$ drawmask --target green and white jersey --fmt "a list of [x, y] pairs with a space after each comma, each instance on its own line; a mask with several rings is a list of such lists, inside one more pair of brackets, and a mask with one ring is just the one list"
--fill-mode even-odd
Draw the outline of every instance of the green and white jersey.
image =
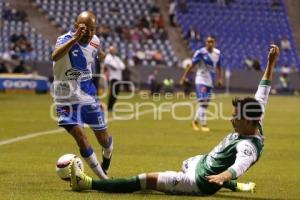
[[[224, 138], [211, 152], [203, 156], [197, 165], [196, 172], [196, 178], [197, 184], [201, 191], [209, 195], [213, 194], [219, 190], [221, 186], [214, 184], [208, 182], [205, 177], [209, 175], [215, 175], [223, 172], [227, 170], [231, 172], [234, 179], [244, 174], [259, 158], [262, 152], [264, 144], [264, 139], [262, 129], [262, 123], [263, 115], [260, 120], [259, 129], [259, 134], [251, 136], [247, 136], [241, 135], [236, 132], [231, 133]], [[256, 100], [260, 103], [263, 108], [263, 112], [264, 112], [270, 90], [270, 81], [261, 81], [255, 96]]]

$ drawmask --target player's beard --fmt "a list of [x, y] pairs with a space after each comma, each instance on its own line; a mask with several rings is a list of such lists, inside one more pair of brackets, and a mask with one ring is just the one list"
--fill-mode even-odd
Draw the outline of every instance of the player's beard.
[[84, 44], [88, 44], [91, 40], [93, 36], [83, 36], [80, 40], [81, 43]]

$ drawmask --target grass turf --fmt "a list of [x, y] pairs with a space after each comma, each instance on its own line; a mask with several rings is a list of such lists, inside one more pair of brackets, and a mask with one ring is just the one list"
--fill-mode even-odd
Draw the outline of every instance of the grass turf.
[[[64, 132], [42, 136], [0, 146], [0, 199], [88, 199], [125, 199], [207, 199], [296, 199], [300, 199], [300, 174], [299, 170], [300, 162], [300, 133], [298, 128], [300, 116], [300, 97], [287, 97], [271, 96], [268, 103], [266, 117], [264, 123], [264, 129], [266, 138], [264, 151], [260, 161], [247, 172], [239, 181], [252, 181], [257, 183], [256, 193], [252, 194], [231, 192], [227, 190], [221, 190], [215, 196], [206, 197], [171, 196], [153, 192], [146, 192], [130, 194], [110, 194], [99, 192], [71, 192], [68, 183], [60, 180], [55, 173], [55, 162], [60, 155], [67, 153], [79, 154], [77, 146], [71, 137]], [[123, 177], [135, 175], [144, 172], [167, 170], [180, 170], [182, 161], [189, 157], [199, 154], [203, 154], [209, 151], [226, 135], [232, 130], [230, 122], [221, 119], [209, 121], [209, 125], [212, 129], [211, 133], [192, 132], [189, 120], [175, 121], [168, 112], [164, 112], [161, 120], [153, 120], [153, 112], [140, 116], [138, 120], [121, 121], [117, 120], [109, 122], [109, 130], [114, 137], [114, 154], [110, 174], [114, 177]], [[57, 129], [56, 121], [51, 120], [49, 113], [52, 100], [50, 96], [46, 95], [18, 94], [0, 94], [0, 142], [12, 138], [36, 132]], [[230, 115], [231, 107], [230, 102], [233, 96], [219, 96], [214, 102], [224, 102], [224, 114]], [[100, 148], [90, 130], [86, 129], [89, 137], [99, 158], [101, 154]], [[176, 115], [187, 116], [188, 107], [176, 108]], [[141, 97], [135, 97], [129, 102], [146, 102]], [[174, 101], [163, 99], [154, 103], [159, 104], [169, 102], [174, 103]], [[86, 164], [85, 165], [86, 170], [89, 175], [93, 175]], [[148, 110], [147, 105], [143, 110]]]

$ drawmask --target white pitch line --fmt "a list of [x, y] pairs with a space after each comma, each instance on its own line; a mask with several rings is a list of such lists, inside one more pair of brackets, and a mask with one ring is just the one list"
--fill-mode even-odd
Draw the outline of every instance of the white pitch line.
[[[64, 131], [66, 129], [60, 128], [56, 129], [54, 129], [52, 130], [39, 132], [27, 134], [23, 136], [19, 136], [11, 139], [5, 140], [0, 141], [0, 146], [1, 146], [17, 142], [25, 140], [32, 138], [33, 138], [46, 135], [56, 134]], [[134, 113], [134, 116], [139, 116], [154, 112], [155, 112], [159, 109], [150, 109], [148, 110], [142, 111], [138, 113]], [[109, 122], [116, 120], [113, 118], [110, 118], [106, 121]], [[127, 115], [123, 116], [126, 117], [126, 116]], [[127, 116], [132, 116], [130, 115], [129, 115]]]
[[11, 139], [0, 141], [0, 146], [13, 143], [20, 141], [25, 140], [32, 138], [33, 138], [45, 135], [55, 134], [63, 131], [65, 129], [61, 128], [57, 128], [59, 129], [54, 129], [52, 130], [39, 132], [27, 134], [23, 136], [19, 136]]

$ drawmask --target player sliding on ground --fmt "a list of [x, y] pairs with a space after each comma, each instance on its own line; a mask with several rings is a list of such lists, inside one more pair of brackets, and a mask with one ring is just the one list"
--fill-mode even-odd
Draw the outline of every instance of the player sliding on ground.
[[225, 137], [209, 154], [200, 155], [190, 158], [183, 162], [182, 170], [178, 172], [168, 171], [164, 172], [146, 173], [126, 179], [119, 179], [97, 180], [87, 176], [80, 169], [74, 161], [71, 165], [71, 186], [73, 190], [95, 190], [118, 193], [128, 193], [148, 189], [173, 194], [202, 195], [211, 195], [215, 193], [223, 187], [229, 188], [239, 191], [246, 191], [253, 190], [255, 184], [238, 184], [235, 180], [242, 175], [253, 165], [259, 160], [264, 144], [264, 140], [262, 128], [262, 121], [270, 89], [273, 67], [274, 69], [279, 53], [279, 48], [272, 44], [269, 54], [267, 67], [261, 80], [254, 98], [250, 97], [244, 98], [237, 98], [232, 101], [233, 109], [232, 118], [231, 122], [234, 128], [234, 132]]

